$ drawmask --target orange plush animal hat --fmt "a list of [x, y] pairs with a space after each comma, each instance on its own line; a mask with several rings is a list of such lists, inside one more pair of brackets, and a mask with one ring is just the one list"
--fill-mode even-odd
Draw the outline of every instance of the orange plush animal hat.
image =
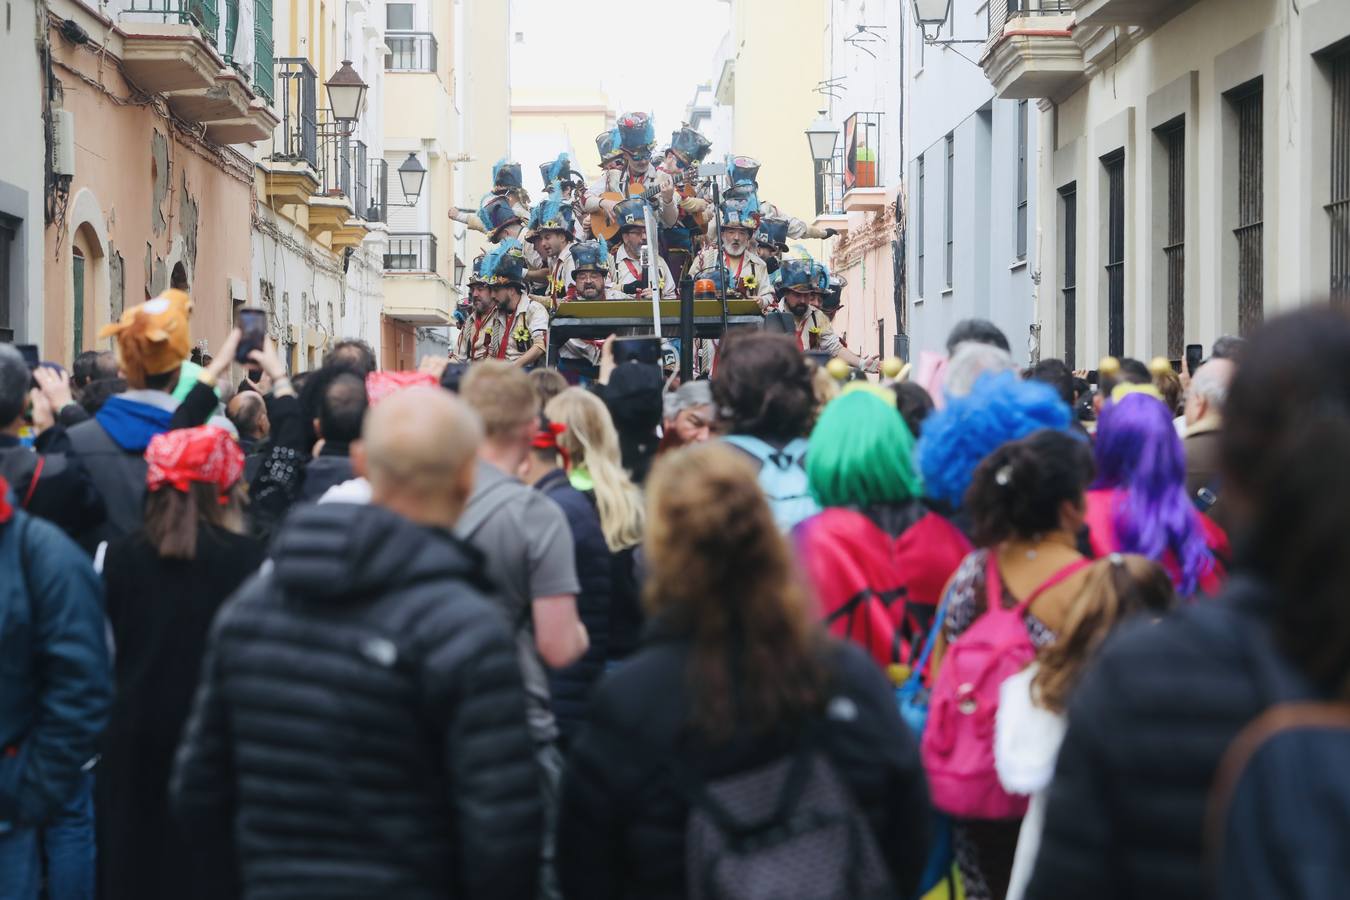
[[116, 336], [116, 359], [129, 385], [135, 388], [144, 388], [146, 377], [172, 372], [190, 355], [189, 317], [193, 306], [189, 294], [179, 289], [168, 289], [154, 299], [125, 310], [119, 322], [105, 326], [99, 333], [100, 338]]

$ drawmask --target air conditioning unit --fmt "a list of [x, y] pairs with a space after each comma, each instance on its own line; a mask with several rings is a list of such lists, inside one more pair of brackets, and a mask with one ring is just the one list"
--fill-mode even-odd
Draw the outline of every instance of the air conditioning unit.
[[75, 169], [74, 113], [67, 110], [53, 110], [52, 117], [53, 121], [52, 168], [54, 175], [59, 176], [73, 177]]

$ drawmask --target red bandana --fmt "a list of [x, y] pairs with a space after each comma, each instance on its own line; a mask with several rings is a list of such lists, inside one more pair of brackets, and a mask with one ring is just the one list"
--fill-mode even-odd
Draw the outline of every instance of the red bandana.
[[154, 493], [167, 485], [185, 493], [193, 482], [215, 485], [222, 503], [226, 502], [229, 490], [240, 480], [244, 467], [244, 455], [237, 442], [229, 433], [220, 428], [209, 426], [172, 430], [153, 437], [145, 453], [147, 464], [147, 489]]
[[10, 520], [13, 511], [7, 500], [8, 488], [8, 484], [4, 477], [0, 475], [0, 524], [6, 523]]
[[438, 387], [438, 379], [429, 373], [413, 371], [375, 371], [366, 376], [366, 387], [369, 405], [373, 407], [379, 402], [390, 395], [407, 388], [419, 386]]
[[556, 451], [563, 459], [565, 464], [569, 464], [569, 455], [566, 450], [559, 446], [557, 438], [568, 429], [564, 424], [542, 421], [531, 442], [532, 448], [544, 450], [551, 449]]

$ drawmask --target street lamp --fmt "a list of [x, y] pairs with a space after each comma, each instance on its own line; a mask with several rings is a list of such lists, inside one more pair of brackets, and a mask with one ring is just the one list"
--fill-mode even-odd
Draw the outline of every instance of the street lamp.
[[[915, 20], [919, 25], [926, 40], [935, 41], [940, 35], [941, 28], [946, 24], [951, 12], [951, 0], [913, 0]], [[933, 33], [929, 35], [930, 25]]]
[[344, 60], [339, 68], [325, 84], [328, 94], [330, 107], [334, 117], [339, 123], [350, 124], [355, 122], [363, 109], [368, 86], [354, 69], [350, 60]]
[[819, 110], [817, 120], [812, 123], [806, 131], [813, 160], [818, 164], [831, 161], [834, 157], [835, 144], [839, 132], [826, 117], [826, 109]]
[[415, 152], [410, 152], [407, 159], [398, 167], [398, 174], [401, 186], [408, 206], [416, 205], [422, 189], [427, 170], [422, 166]]
[[458, 287], [462, 282], [466, 266], [464, 262], [456, 254], [453, 267], [454, 275], [454, 279], [453, 284]]

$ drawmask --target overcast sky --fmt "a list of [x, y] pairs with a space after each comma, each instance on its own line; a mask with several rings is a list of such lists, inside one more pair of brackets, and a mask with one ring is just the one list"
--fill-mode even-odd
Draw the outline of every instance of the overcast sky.
[[512, 85], [527, 89], [548, 86], [606, 91], [616, 113], [638, 110], [654, 113], [658, 140], [664, 144], [680, 123], [697, 85], [716, 77], [712, 60], [727, 29], [730, 4], [720, 0], [512, 0]]

